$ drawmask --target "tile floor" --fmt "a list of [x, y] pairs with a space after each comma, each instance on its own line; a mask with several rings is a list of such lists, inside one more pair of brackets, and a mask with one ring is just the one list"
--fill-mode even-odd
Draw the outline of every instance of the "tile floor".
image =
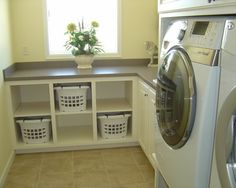
[[154, 171], [151, 166], [140, 147], [129, 147], [127, 148], [101, 149], [99, 150], [73, 151], [48, 153], [28, 154], [17, 155], [11, 169], [4, 186], [4, 188], [154, 188]]

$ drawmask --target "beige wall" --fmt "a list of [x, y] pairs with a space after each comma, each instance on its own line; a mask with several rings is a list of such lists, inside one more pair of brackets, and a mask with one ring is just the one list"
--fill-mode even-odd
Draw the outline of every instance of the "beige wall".
[[[43, 10], [44, 6], [43, 4], [44, 0], [10, 0], [11, 4], [10, 8], [11, 16], [12, 31], [13, 41], [13, 57], [14, 61], [20, 62], [29, 61], [41, 61], [45, 60], [45, 51], [44, 21]], [[121, 32], [122, 39], [121, 43], [122, 51], [122, 58], [139, 58], [148, 57], [147, 53], [144, 48], [144, 41], [150, 40], [157, 43], [158, 30], [157, 27], [158, 23], [157, 10], [157, 0], [122, 0], [122, 34]], [[27, 55], [23, 55], [25, 46], [30, 53]]]
[[1, 68], [0, 75], [0, 127], [0, 188], [1, 186], [1, 182], [6, 165], [10, 157], [13, 150], [12, 148], [10, 136], [9, 131], [9, 123], [7, 119], [7, 112], [6, 103], [5, 88], [3, 80], [2, 70], [11, 64], [11, 56], [10, 43], [9, 26], [8, 5], [8, 0], [0, 0], [0, 23], [1, 27], [0, 44], [0, 70]]

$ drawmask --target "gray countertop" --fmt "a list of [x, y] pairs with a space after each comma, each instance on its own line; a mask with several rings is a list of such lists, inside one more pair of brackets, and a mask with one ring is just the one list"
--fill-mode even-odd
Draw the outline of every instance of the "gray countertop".
[[75, 62], [34, 62], [20, 63], [16, 63], [9, 67], [3, 70], [4, 78], [5, 81], [16, 81], [37, 80], [54, 79], [77, 78], [102, 77], [127, 76], [137, 76], [141, 77], [144, 81], [150, 85], [150, 86], [155, 87], [155, 83], [153, 81], [156, 77], [157, 67], [147, 67], [148, 61], [147, 59], [134, 59], [130, 60], [102, 60], [94, 62], [92, 69], [77, 70]]

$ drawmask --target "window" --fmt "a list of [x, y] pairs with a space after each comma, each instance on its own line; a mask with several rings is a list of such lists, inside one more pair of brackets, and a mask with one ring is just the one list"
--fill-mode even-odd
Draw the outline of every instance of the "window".
[[105, 52], [105, 53], [100, 56], [118, 56], [119, 52], [119, 0], [46, 0], [46, 12], [47, 34], [47, 48], [49, 57], [67, 56], [71, 53], [65, 49], [64, 44], [68, 40], [68, 36], [64, 35], [66, 30], [67, 24], [72, 22], [77, 23], [83, 19], [86, 28], [86, 24], [90, 26], [91, 21], [96, 21], [99, 23], [99, 27], [97, 29], [97, 36]]

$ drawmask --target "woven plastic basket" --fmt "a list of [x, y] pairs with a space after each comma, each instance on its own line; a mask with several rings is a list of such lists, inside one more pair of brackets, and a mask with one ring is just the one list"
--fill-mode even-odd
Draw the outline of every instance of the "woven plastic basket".
[[107, 139], [108, 138], [121, 138], [126, 136], [127, 135], [127, 131], [128, 119], [131, 115], [130, 114], [126, 114], [124, 115], [106, 115], [98, 116], [98, 120], [99, 130], [102, 137]]

